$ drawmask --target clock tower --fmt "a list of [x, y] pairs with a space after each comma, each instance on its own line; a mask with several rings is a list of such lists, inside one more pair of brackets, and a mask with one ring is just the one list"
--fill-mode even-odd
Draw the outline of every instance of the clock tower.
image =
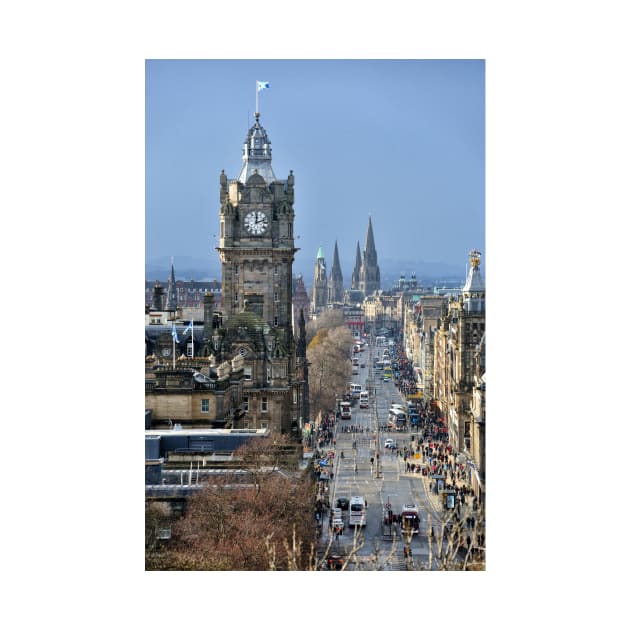
[[271, 144], [265, 130], [260, 124], [259, 116], [256, 112], [254, 125], [250, 128], [243, 147], [243, 165], [238, 179], [228, 181], [223, 170], [220, 176], [220, 238], [218, 250], [222, 267], [223, 315], [227, 318], [243, 309], [246, 299], [270, 326], [283, 329], [289, 337], [292, 329], [292, 266], [295, 252], [293, 228], [294, 220], [294, 178], [292, 170], [286, 180], [276, 180], [271, 164]]
[[[246, 355], [246, 366], [252, 375], [249, 408], [253, 409], [253, 400], [266, 395], [266, 388], [286, 389], [287, 398], [282, 405], [282, 413], [291, 420], [290, 431], [295, 432], [299, 423], [300, 389], [296, 384], [295, 344], [293, 335], [292, 288], [292, 268], [296, 249], [294, 245], [294, 176], [291, 170], [286, 180], [277, 179], [271, 166], [271, 143], [264, 128], [260, 125], [260, 114], [256, 112], [254, 124], [249, 130], [243, 146], [242, 167], [237, 179], [229, 180], [222, 170], [220, 177], [220, 227], [218, 251], [222, 270], [222, 315], [228, 333], [224, 340], [234, 347], [222, 347], [223, 357], [228, 358], [238, 350], [236, 339], [255, 339], [262, 330], [265, 342], [257, 341], [256, 351]], [[288, 419], [284, 417], [268, 424], [286, 432]], [[242, 420], [252, 428], [259, 425], [251, 413]], [[257, 382], [256, 373], [261, 375]]]

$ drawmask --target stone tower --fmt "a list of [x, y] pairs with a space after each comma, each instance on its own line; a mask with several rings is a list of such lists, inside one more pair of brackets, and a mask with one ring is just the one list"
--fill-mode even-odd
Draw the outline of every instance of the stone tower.
[[380, 289], [380, 271], [377, 262], [377, 256], [374, 239], [371, 220], [371, 215], [368, 222], [368, 226], [360, 273], [359, 288], [366, 297], [372, 294]]
[[359, 242], [357, 242], [356, 254], [355, 263], [354, 269], [352, 274], [351, 289], [354, 290], [360, 290], [360, 284], [361, 262], [361, 254]]
[[264, 428], [297, 434], [301, 387], [295, 376], [295, 345], [292, 324], [292, 267], [296, 250], [294, 243], [294, 176], [291, 170], [286, 180], [276, 179], [271, 163], [271, 143], [265, 130], [260, 123], [260, 114], [255, 112], [255, 122], [248, 132], [243, 146], [242, 167], [238, 178], [229, 181], [223, 170], [220, 175], [220, 227], [218, 251], [222, 269], [222, 330], [216, 333], [220, 355], [227, 361], [237, 354], [245, 358], [246, 381], [243, 393], [247, 398], [249, 411], [242, 420], [244, 428]]
[[329, 280], [328, 291], [328, 303], [342, 303], [344, 291], [343, 286], [343, 277], [340, 264], [338, 250], [337, 241], [335, 241], [333, 264]]
[[328, 300], [328, 286], [326, 265], [321, 245], [318, 250], [314, 270], [314, 277], [311, 301], [312, 312], [315, 313], [326, 308]]

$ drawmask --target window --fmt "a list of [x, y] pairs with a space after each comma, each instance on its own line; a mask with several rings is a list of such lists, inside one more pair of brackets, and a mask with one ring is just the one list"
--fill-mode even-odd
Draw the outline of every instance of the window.
[[209, 413], [209, 399], [202, 399], [201, 402], [201, 412], [204, 413]]
[[278, 302], [279, 301], [278, 292], [274, 292], [274, 302]]
[[275, 328], [276, 327], [278, 326], [278, 316], [274, 316], [273, 324]]
[[247, 396], [243, 396], [242, 407], [245, 412], [249, 411], [249, 397]]
[[270, 382], [271, 380], [271, 368], [268, 367], [267, 370], [267, 382]]
[[234, 275], [237, 276], [239, 275], [239, 268], [238, 264], [235, 264], [234, 267]]
[[250, 366], [245, 366], [244, 369], [244, 379], [248, 381], [252, 381], [252, 367]]
[[234, 295], [234, 303], [237, 303], [238, 301], [238, 292], [235, 292]]
[[261, 412], [266, 413], [268, 410], [268, 401], [267, 397], [262, 397], [261, 402]]
[[192, 357], [193, 355], [193, 345], [190, 341], [187, 345], [187, 357]]
[[278, 275], [278, 266], [276, 263], [274, 266], [274, 275]]

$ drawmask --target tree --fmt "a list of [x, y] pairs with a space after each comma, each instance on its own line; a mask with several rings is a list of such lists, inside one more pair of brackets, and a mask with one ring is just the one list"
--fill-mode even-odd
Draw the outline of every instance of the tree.
[[[311, 322], [310, 339], [307, 349], [307, 358], [309, 365], [309, 398], [311, 412], [315, 417], [318, 413], [334, 409], [337, 395], [345, 392], [351, 373], [350, 359], [353, 340], [350, 331], [344, 322], [342, 313], [338, 311], [332, 311], [319, 317], [315, 322]], [[307, 340], [310, 333], [307, 329]]]
[[302, 471], [286, 472], [278, 469], [277, 464], [288, 437], [276, 435], [264, 439], [265, 444], [256, 439], [236, 452], [250, 472], [249, 478], [232, 473], [226, 474], [189, 499], [184, 516], [172, 524], [172, 538], [165, 550], [160, 553], [147, 554], [147, 569], [160, 570], [284, 570], [292, 568], [308, 568], [314, 561], [315, 529], [313, 523], [315, 492], [313, 479]]

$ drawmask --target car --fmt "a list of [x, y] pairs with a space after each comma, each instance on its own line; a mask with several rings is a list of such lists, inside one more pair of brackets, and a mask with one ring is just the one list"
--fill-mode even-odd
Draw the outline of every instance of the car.
[[392, 449], [396, 449], [397, 448], [397, 444], [396, 443], [393, 439], [389, 438], [385, 440], [384, 444], [384, 448]]
[[361, 363], [360, 366], [361, 368], [365, 368], [366, 366], [366, 364], [365, 363]]
[[349, 498], [345, 497], [339, 497], [336, 502], [336, 507], [342, 509], [340, 510], [347, 511], [349, 508]]
[[326, 559], [327, 563], [328, 570], [342, 570], [344, 562], [343, 557], [338, 554], [329, 554]]
[[332, 524], [333, 533], [343, 535], [344, 527], [344, 522], [343, 520], [339, 518], [334, 518]]

